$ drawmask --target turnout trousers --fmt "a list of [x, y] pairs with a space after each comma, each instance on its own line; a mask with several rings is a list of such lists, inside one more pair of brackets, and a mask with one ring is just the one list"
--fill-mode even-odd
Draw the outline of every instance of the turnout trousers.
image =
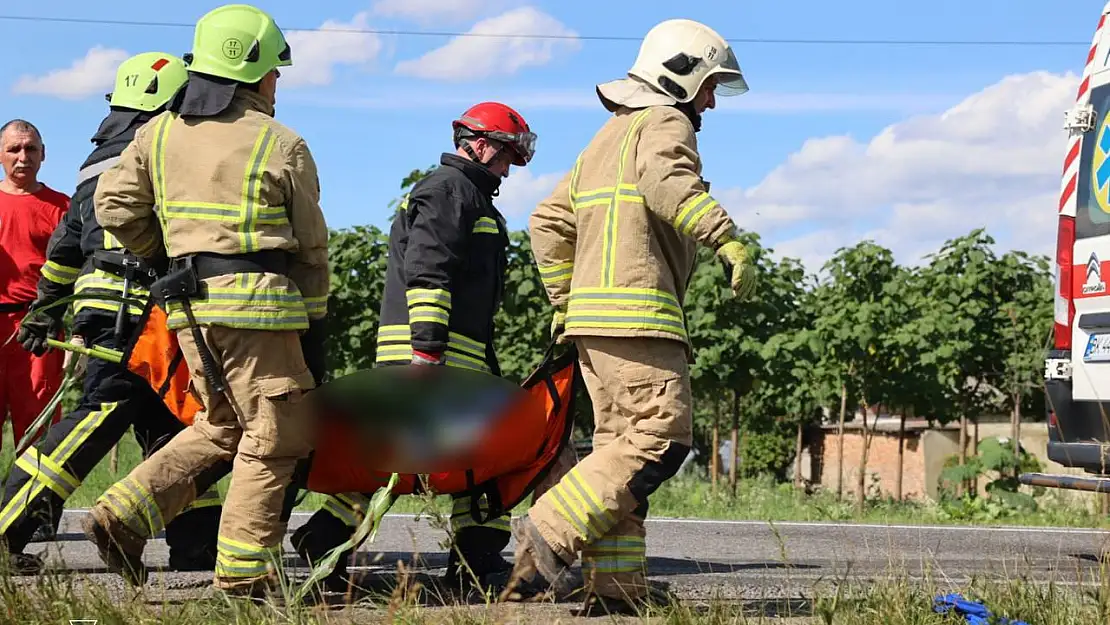
[[692, 410], [688, 359], [684, 343], [668, 339], [638, 338], [576, 337], [583, 377], [594, 408], [595, 426], [593, 450], [537, 501], [528, 514], [545, 541], [569, 566], [581, 552], [584, 581], [588, 592], [617, 599], [641, 598], [649, 594], [646, 579], [646, 533], [643, 523], [648, 511], [648, 497], [677, 472], [692, 446]]
[[[35, 531], [45, 525], [57, 530], [65, 503], [86, 477], [122, 438], [129, 428], [133, 430], [145, 458], [167, 443], [183, 426], [168, 410], [146, 382], [120, 365], [89, 357], [84, 382], [84, 393], [76, 408], [46, 430], [45, 435], [15, 461], [0, 506], [0, 532], [11, 553], [22, 553]], [[206, 570], [215, 566], [216, 536], [220, 513], [220, 497], [214, 487], [207, 490], [165, 528], [170, 554], [170, 567], [175, 569]], [[114, 315], [93, 313], [82, 319], [82, 331], [88, 344], [119, 350], [113, 331]], [[138, 318], [132, 317], [132, 328]]]
[[286, 493], [298, 461], [311, 450], [311, 421], [305, 394], [315, 383], [305, 361], [297, 332], [230, 328], [221, 326], [202, 326], [201, 333], [226, 381], [226, 393], [217, 393], [207, 382], [197, 346], [190, 329], [177, 330], [177, 337], [190, 372], [191, 389], [203, 407], [192, 423], [100, 498], [89, 514], [130, 558], [138, 558], [146, 541], [197, 497], [197, 492], [223, 475], [220, 463], [232, 462], [231, 479], [220, 520], [214, 586], [228, 591], [254, 593], [272, 585], [274, 569], [279, 568], [288, 516], [284, 509]]

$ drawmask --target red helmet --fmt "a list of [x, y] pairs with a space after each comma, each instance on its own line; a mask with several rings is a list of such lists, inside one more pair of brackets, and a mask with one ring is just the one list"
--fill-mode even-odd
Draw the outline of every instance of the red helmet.
[[463, 137], [484, 137], [502, 143], [511, 149], [516, 154], [512, 164], [525, 167], [534, 155], [537, 136], [531, 132], [523, 117], [513, 109], [503, 104], [495, 102], [484, 102], [471, 107], [458, 119], [452, 123], [456, 148]]

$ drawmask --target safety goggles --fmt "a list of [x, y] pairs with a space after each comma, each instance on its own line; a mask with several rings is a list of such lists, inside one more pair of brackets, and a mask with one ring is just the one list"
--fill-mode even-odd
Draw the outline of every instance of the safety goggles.
[[518, 154], [525, 163], [530, 162], [534, 155], [537, 138], [536, 134], [531, 132], [511, 133], [500, 131], [489, 131], [482, 134], [492, 140], [498, 141], [504, 144], [511, 146]]

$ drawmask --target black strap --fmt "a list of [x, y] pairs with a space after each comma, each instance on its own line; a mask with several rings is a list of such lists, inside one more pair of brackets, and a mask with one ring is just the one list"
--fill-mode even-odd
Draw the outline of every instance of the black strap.
[[245, 273], [269, 273], [288, 276], [290, 260], [290, 254], [283, 250], [260, 250], [262, 251], [231, 255], [224, 255], [209, 253], [197, 253], [192, 255], [192, 262], [199, 280], [230, 274]]
[[92, 255], [92, 264], [94, 268], [111, 274], [121, 278], [131, 280], [149, 289], [157, 277], [158, 272], [150, 264], [139, 257], [124, 250], [114, 249], [110, 250], [95, 250]]
[[21, 312], [29, 309], [30, 303], [0, 303], [0, 313]]

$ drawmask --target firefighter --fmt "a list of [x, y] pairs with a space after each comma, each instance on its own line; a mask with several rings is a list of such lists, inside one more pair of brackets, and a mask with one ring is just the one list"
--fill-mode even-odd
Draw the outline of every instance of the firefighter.
[[748, 87], [728, 42], [705, 25], [688, 20], [667, 20], [648, 32], [627, 78], [597, 86], [597, 94], [611, 116], [579, 156], [573, 168], [529, 217], [531, 242], [538, 268], [555, 312], [552, 335], [575, 343], [595, 416], [594, 450], [537, 501], [513, 529], [518, 542], [512, 577], [558, 593], [569, 591], [564, 572], [582, 554], [588, 611], [630, 612], [663, 598], [646, 584], [645, 529], [649, 496], [678, 470], [692, 446], [692, 422], [689, 365], [691, 354], [682, 306], [699, 244], [711, 248], [731, 269], [731, 287], [737, 297], [747, 297], [754, 287], [754, 269], [731, 219], [710, 193], [702, 177], [696, 138], [704, 111], [714, 107], [716, 95], [744, 93]]
[[[144, 456], [148, 456], [183, 427], [147, 384], [120, 365], [84, 357], [84, 393], [76, 409], [47, 431], [45, 438], [16, 460], [0, 509], [0, 532], [23, 573], [36, 573], [43, 567], [40, 557], [21, 553], [36, 531], [56, 529], [66, 500], [132, 425]], [[96, 220], [92, 200], [100, 173], [115, 163], [140, 126], [159, 113], [187, 79], [184, 61], [166, 53], [148, 52], [129, 58], [118, 66], [113, 92], [107, 95], [110, 110], [91, 140], [96, 147], [80, 168], [70, 210], [51, 236], [33, 310], [53, 303], [73, 293], [84, 295], [106, 294], [145, 302], [154, 271], [102, 230]], [[211, 487], [166, 528], [170, 568], [177, 570], [211, 570], [215, 564], [216, 534], [220, 512], [218, 491]], [[123, 350], [143, 309], [111, 300], [83, 299], [74, 303], [74, 336], [82, 344]], [[36, 354], [45, 349], [46, 327], [34, 323], [22, 326], [19, 339]], [[52, 313], [60, 318], [65, 309], [57, 306]]]
[[[526, 166], [534, 154], [536, 138], [521, 115], [504, 104], [489, 102], [474, 105], [453, 122], [454, 153], [442, 153], [439, 167], [414, 185], [393, 221], [390, 234], [385, 288], [381, 306], [375, 366], [420, 365], [458, 367], [501, 375], [493, 347], [494, 316], [500, 305], [509, 240], [504, 218], [493, 203], [503, 178], [508, 177], [511, 166]], [[500, 554], [511, 537], [508, 515], [477, 525], [471, 514], [470, 496], [455, 496], [450, 520], [454, 539], [444, 581], [458, 589], [485, 586], [498, 573], [505, 575], [510, 567]], [[371, 493], [332, 496], [292, 537], [292, 543], [304, 559], [313, 563], [347, 540], [367, 510]], [[328, 581], [334, 586], [343, 583], [347, 553]], [[489, 511], [484, 497], [477, 505]], [[471, 570], [461, 565], [459, 554]]]
[[279, 67], [292, 65], [290, 47], [271, 16], [251, 5], [219, 6], [197, 21], [192, 51], [186, 58], [189, 81], [167, 108], [138, 131], [117, 164], [103, 173], [95, 195], [96, 217], [106, 231], [144, 260], [168, 257], [168, 272], [150, 287], [153, 295], [166, 303], [168, 329], [175, 331], [191, 376], [191, 386], [203, 409], [186, 428], [102, 495], [83, 520], [83, 530], [110, 569], [136, 585], [147, 579], [141, 558], [145, 543], [222, 474], [221, 462], [234, 463], [220, 521], [213, 586], [231, 595], [257, 597], [273, 591], [286, 527], [282, 501], [296, 464], [311, 449], [311, 421], [305, 394], [313, 388], [323, 346], [301, 342], [302, 330], [316, 335], [325, 316], [329, 283], [326, 224], [320, 206], [317, 167], [304, 139], [273, 118]]
[[[63, 364], [62, 353], [40, 351], [36, 354], [28, 354], [17, 341], [20, 325], [36, 295], [36, 284], [45, 261], [46, 249], [51, 234], [69, 210], [70, 198], [40, 181], [37, 176], [46, 157], [46, 149], [40, 132], [31, 122], [15, 118], [0, 126], [0, 162], [5, 177], [0, 182], [0, 261], [0, 425], [9, 416], [16, 446], [22, 442], [26, 430], [46, 407], [61, 383]], [[52, 317], [37, 320], [44, 332], [54, 338], [62, 338], [62, 316], [60, 312]], [[62, 415], [59, 407], [51, 416], [56, 423]]]

